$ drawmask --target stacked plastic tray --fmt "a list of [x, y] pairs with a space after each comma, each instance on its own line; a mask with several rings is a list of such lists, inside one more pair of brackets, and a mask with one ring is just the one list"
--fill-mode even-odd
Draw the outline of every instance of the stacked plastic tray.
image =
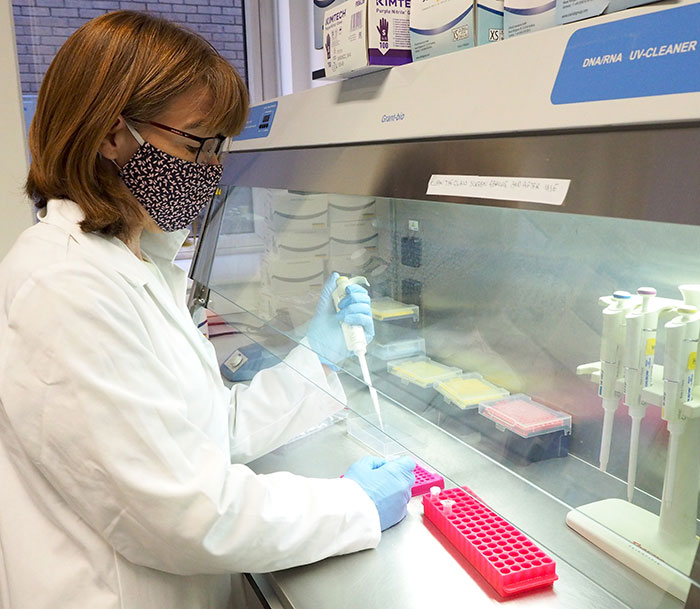
[[425, 354], [425, 340], [419, 336], [418, 324], [419, 316], [419, 306], [406, 304], [388, 298], [377, 298], [372, 300], [371, 307], [374, 321], [375, 335], [374, 340], [370, 346], [369, 353], [379, 359], [385, 361], [413, 356], [419, 354]]
[[427, 494], [423, 496], [424, 514], [450, 541], [457, 549], [482, 575], [501, 596], [509, 596], [521, 592], [551, 585], [558, 577], [556, 573], [556, 563], [521, 532], [491, 510], [463, 488], [453, 488], [436, 495]]

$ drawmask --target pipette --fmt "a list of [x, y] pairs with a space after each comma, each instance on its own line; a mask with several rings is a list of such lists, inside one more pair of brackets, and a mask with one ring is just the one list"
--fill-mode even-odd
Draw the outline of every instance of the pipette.
[[[380, 410], [377, 392], [373, 386], [366, 360], [367, 343], [364, 328], [358, 325], [353, 326], [343, 323], [341, 325], [347, 348], [356, 355], [358, 359], [363, 379], [369, 390], [370, 396], [381, 430], [384, 431], [383, 423]], [[347, 294], [346, 288], [352, 284], [358, 284], [369, 286], [369, 283], [365, 277], [359, 276], [350, 278], [342, 276], [339, 276], [336, 283], [336, 288], [333, 292], [333, 300], [336, 310], [339, 310], [339, 303]]]
[[606, 471], [609, 457], [614, 414], [618, 406], [619, 399], [616, 393], [616, 382], [619, 376], [621, 358], [624, 334], [625, 315], [631, 296], [627, 291], [615, 291], [611, 299], [607, 297], [602, 303], [609, 305], [603, 310], [603, 326], [600, 357], [601, 361], [599, 392], [604, 410], [604, 414], [600, 453], [600, 470]]
[[664, 387], [662, 417], [666, 420], [669, 433], [668, 455], [663, 496], [663, 502], [668, 504], [672, 501], [679, 453], [679, 440], [685, 426], [685, 421], [681, 414], [682, 405], [692, 399], [692, 393], [695, 373], [698, 338], [700, 330], [700, 317], [695, 306], [685, 305], [678, 308], [679, 315], [665, 325], [666, 335], [664, 373]]
[[652, 300], [656, 294], [656, 289], [649, 287], [643, 287], [636, 290], [643, 300], [640, 306], [626, 316], [625, 359], [625, 385], [624, 402], [628, 407], [630, 416], [632, 420], [628, 464], [627, 497], [632, 502], [636, 480], [640, 426], [646, 410], [646, 404], [642, 402], [641, 395], [642, 389], [651, 385], [656, 339], [656, 330], [660, 308], [652, 306]]

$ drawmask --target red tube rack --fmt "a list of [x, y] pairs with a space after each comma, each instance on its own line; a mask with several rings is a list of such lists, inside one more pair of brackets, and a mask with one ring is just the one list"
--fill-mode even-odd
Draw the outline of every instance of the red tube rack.
[[[481, 574], [501, 596], [508, 596], [528, 590], [551, 585], [558, 577], [555, 571], [557, 564], [522, 533], [462, 488], [458, 487], [441, 492], [439, 496], [423, 495], [424, 515], [444, 534], [457, 549]], [[453, 500], [452, 514], [444, 514], [443, 500]]]
[[431, 487], [437, 486], [444, 490], [444, 481], [443, 477], [436, 473], [428, 471], [419, 465], [418, 464], [414, 470], [415, 482], [411, 492], [412, 497], [429, 492]]

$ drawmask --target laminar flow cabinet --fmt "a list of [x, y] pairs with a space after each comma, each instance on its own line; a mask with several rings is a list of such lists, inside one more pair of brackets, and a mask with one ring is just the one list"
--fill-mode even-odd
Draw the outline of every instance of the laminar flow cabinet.
[[[369, 372], [379, 393], [384, 427], [379, 426], [356, 360], [348, 359], [339, 373], [349, 401], [342, 415], [252, 465], [259, 472], [285, 469], [318, 476], [339, 476], [354, 458], [369, 451], [390, 457], [407, 452], [444, 477], [447, 487], [465, 486], [556, 559], [559, 579], [550, 590], [517, 598], [516, 604], [559, 607], [680, 607], [694, 596], [700, 432], [694, 395], [700, 285], [700, 60], [694, 43], [700, 31], [700, 3], [680, 2], [631, 10], [332, 84], [255, 106], [241, 137], [231, 143], [221, 187], [209, 210], [192, 269], [192, 309], [206, 305], [230, 331], [212, 333], [228, 381], [245, 382], [258, 369], [276, 363], [302, 339], [323, 283], [332, 271], [368, 278], [377, 334], [368, 351]], [[490, 606], [500, 598], [423, 518], [418, 500], [414, 500], [406, 522], [386, 532], [378, 550], [264, 576], [285, 606], [405, 606], [467, 598], [471, 606]]]

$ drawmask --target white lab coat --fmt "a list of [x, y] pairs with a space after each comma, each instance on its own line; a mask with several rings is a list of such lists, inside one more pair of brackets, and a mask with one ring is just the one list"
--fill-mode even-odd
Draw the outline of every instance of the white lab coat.
[[[373, 503], [354, 481], [342, 479], [309, 479], [282, 472], [258, 476], [242, 464], [268, 451], [342, 407], [344, 396], [336, 375], [326, 377], [315, 354], [297, 346], [282, 364], [257, 375], [250, 385], [229, 390], [222, 384], [213, 347], [195, 327], [185, 307], [185, 275], [172, 261], [184, 234], [143, 235], [142, 248], [159, 270], [153, 272], [117, 239], [82, 232], [78, 226], [83, 214], [74, 202], [51, 201], [41, 222], [24, 232], [0, 266], [0, 608], [5, 609], [218, 609], [227, 606], [231, 572], [265, 572], [376, 546], [380, 538], [379, 518]], [[304, 381], [293, 369], [300, 369], [314, 382]]]

